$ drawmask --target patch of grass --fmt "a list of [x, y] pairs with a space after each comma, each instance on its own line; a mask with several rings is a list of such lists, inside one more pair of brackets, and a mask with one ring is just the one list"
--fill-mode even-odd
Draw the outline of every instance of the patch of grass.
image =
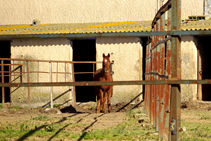
[[128, 120], [127, 120], [120, 124], [115, 127], [113, 127], [106, 129], [99, 130], [101, 129], [99, 129], [87, 132], [86, 131], [82, 132], [82, 133], [79, 139], [94, 140], [94, 139], [99, 140], [107, 139], [108, 140], [144, 140], [153, 139], [158, 140], [158, 136], [154, 136], [149, 134], [150, 133], [155, 132], [155, 130], [154, 128], [142, 127], [138, 122], [133, 116], [135, 114], [135, 110], [131, 110], [126, 113], [127, 117]]
[[126, 112], [126, 116], [130, 118], [133, 118], [133, 116], [135, 113], [135, 111], [134, 110], [130, 110]]
[[49, 119], [47, 116], [40, 115], [31, 119], [33, 119], [33, 120], [46, 121]]
[[211, 138], [211, 124], [207, 124], [209, 125], [205, 124], [198, 123], [186, 122], [182, 122], [182, 125], [186, 127], [187, 131], [186, 132], [182, 132], [181, 135], [181, 139], [187, 141], [185, 140], [189, 141], [187, 140], [192, 140], [203, 141], [201, 140], [207, 141], [205, 140], [209, 141]]
[[202, 115], [201, 118], [201, 120], [207, 120], [211, 119], [211, 117]]
[[154, 128], [145, 128], [140, 126], [142, 125], [138, 123], [137, 119], [134, 118], [132, 114], [136, 113], [132, 110], [127, 113], [127, 120], [120, 124], [115, 127], [100, 130], [100, 129], [89, 131], [85, 131], [81, 132], [77, 129], [85, 129], [88, 125], [80, 122], [80, 118], [73, 118], [69, 117], [65, 118], [66, 122], [62, 121], [63, 117], [51, 118], [44, 115], [40, 115], [29, 120], [24, 121], [20, 121], [16, 123], [8, 123], [10, 122], [0, 124], [1, 125], [0, 136], [1, 136], [0, 141], [7, 140], [29, 140], [34, 137], [39, 138], [42, 140], [47, 140], [53, 137], [55, 140], [63, 138], [63, 139], [68, 138], [66, 139], [80, 140], [84, 139], [97, 140], [105, 139], [110, 140], [142, 140], [153, 139], [157, 140], [159, 136], [154, 136], [149, 134], [150, 132], [154, 132]]
[[[211, 113], [202, 111], [203, 112], [191, 113], [195, 118], [193, 119], [182, 119], [181, 122], [181, 126], [186, 128], [186, 130], [185, 132], [181, 132], [181, 140], [184, 141], [191, 141], [189, 140], [198, 141], [210, 141], [211, 139], [211, 127], [210, 114]], [[200, 121], [202, 120], [206, 120], [204, 122]], [[196, 120], [199, 119], [201, 120]]]
[[[61, 104], [55, 104], [54, 103], [53, 108], [57, 108], [61, 106]], [[51, 108], [51, 105], [49, 105], [44, 108]]]
[[18, 106], [17, 106], [8, 106], [8, 109], [14, 109], [17, 110], [22, 108]]
[[89, 110], [96, 109], [96, 106], [92, 106], [88, 108]]

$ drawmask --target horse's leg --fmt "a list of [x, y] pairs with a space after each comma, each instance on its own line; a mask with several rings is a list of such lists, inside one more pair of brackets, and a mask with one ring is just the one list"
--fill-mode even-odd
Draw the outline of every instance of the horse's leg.
[[109, 88], [107, 98], [108, 111], [110, 114], [111, 110], [111, 104], [110, 100], [112, 93], [112, 87], [110, 87], [110, 90]]
[[96, 107], [96, 113], [98, 113], [99, 107], [100, 98], [100, 94], [99, 89], [95, 87], [95, 92], [97, 104]]
[[102, 111], [104, 114], [105, 110], [105, 105], [107, 94], [107, 92], [104, 92], [103, 99], [103, 109]]
[[100, 112], [102, 112], [103, 108], [103, 92], [100, 88], [100, 94], [99, 92], [100, 96]]

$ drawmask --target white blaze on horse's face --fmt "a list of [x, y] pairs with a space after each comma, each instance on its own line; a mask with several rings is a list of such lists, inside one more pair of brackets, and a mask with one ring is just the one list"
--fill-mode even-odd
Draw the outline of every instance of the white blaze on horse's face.
[[107, 55], [109, 56], [105, 56], [103, 53], [103, 68], [105, 73], [107, 73], [110, 68], [110, 58], [109, 60], [110, 54]]

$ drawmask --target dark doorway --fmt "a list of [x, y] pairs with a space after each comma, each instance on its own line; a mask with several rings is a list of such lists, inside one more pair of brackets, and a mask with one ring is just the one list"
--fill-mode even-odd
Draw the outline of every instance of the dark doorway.
[[[198, 66], [198, 70], [200, 77], [199, 79], [211, 79], [211, 67], [210, 63], [211, 57], [210, 52], [211, 54], [211, 49], [210, 44], [211, 36], [204, 36], [199, 38], [199, 45], [198, 52], [200, 60], [200, 64]], [[199, 90], [202, 95], [201, 96], [201, 100], [206, 101], [211, 101], [211, 85], [207, 85], [203, 84], [201, 87], [201, 90]], [[198, 62], [199, 64], [199, 60], [198, 58]]]
[[[96, 61], [96, 41], [94, 40], [73, 40], [73, 61]], [[83, 102], [94, 101], [96, 100], [94, 91], [94, 87], [88, 86], [76, 86], [76, 102]], [[74, 64], [74, 71], [77, 72], [93, 72], [93, 64]], [[92, 81], [93, 79], [93, 74], [75, 74], [75, 81]]]
[[[0, 41], [0, 46], [2, 51], [0, 53], [0, 58], [11, 58], [11, 52], [10, 41]], [[4, 102], [10, 102], [10, 89], [9, 87], [5, 87], [4, 89], [5, 93], [5, 97]], [[4, 73], [4, 83], [8, 83], [9, 81], [9, 73]], [[2, 87], [0, 87], [0, 103], [2, 103]], [[9, 66], [4, 66], [4, 71], [9, 71]], [[10, 63], [9, 59], [7, 62], [6, 60], [2, 63], [6, 64], [10, 64]], [[2, 61], [1, 59], [0, 70], [2, 70], [1, 66], [2, 62]], [[1, 76], [0, 79], [1, 84], [2, 82], [2, 78]], [[2, 77], [2, 73], [0, 73], [0, 74]]]

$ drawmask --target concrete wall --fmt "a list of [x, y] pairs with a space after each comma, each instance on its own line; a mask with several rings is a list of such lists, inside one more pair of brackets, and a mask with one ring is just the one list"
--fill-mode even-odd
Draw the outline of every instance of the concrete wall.
[[[197, 45], [196, 41], [193, 36], [182, 36], [181, 45], [181, 76], [183, 80], [192, 79], [197, 79]], [[181, 100], [182, 102], [187, 101], [197, 100], [197, 84], [182, 84], [181, 87]]]
[[[102, 55], [104, 52], [107, 56], [107, 53], [113, 54], [111, 56], [111, 61], [114, 60], [113, 71], [114, 71], [113, 80], [116, 81], [138, 80], [142, 80], [142, 49], [142, 45], [140, 44], [141, 40], [137, 37], [110, 37], [108, 38], [97, 38], [96, 41], [96, 60], [98, 61], [102, 61]], [[133, 86], [129, 86], [123, 85], [125, 86], [114, 86], [113, 91], [113, 96], [111, 99], [111, 103], [113, 104], [121, 102], [128, 102], [142, 92], [142, 86], [137, 85]], [[137, 100], [136, 102], [141, 100], [142, 99], [142, 95], [140, 95]], [[97, 68], [102, 68], [102, 65], [98, 65]]]
[[[204, 2], [205, 0], [181, 0], [181, 19], [186, 20], [184, 19], [188, 19], [188, 16], [197, 15], [203, 15], [204, 11]], [[159, 7], [163, 6], [160, 4], [164, 3], [163, 4], [169, 0], [158, 0], [158, 7]], [[210, 0], [207, 0], [208, 1]]]
[[[152, 20], [154, 17], [157, 10], [161, 5], [161, 0], [91, 0], [87, 1], [83, 0], [25, 0], [10, 0], [9, 2], [4, 0], [0, 0], [0, 8], [1, 10], [0, 15], [1, 19], [0, 21], [0, 25], [9, 24], [32, 24], [33, 19], [37, 19], [41, 21], [41, 23], [80, 23], [103, 22], [110, 22], [129, 21], [133, 21]], [[203, 0], [181, 0], [182, 15], [182, 19], [187, 19], [191, 15], [203, 15]]]
[[[16, 39], [11, 42], [11, 58], [26, 59], [52, 60], [71, 61], [72, 59], [72, 49], [69, 40], [62, 38], [56, 39]], [[49, 62], [39, 62], [39, 67], [37, 62], [28, 62], [29, 71], [35, 71], [48, 72], [46, 73], [40, 73], [39, 75], [36, 73], [31, 73], [29, 76], [29, 82], [50, 82], [49, 66]], [[30, 98], [31, 106], [35, 107], [40, 106], [47, 104], [50, 100], [50, 87], [30, 87]], [[15, 105], [28, 106], [28, 87], [22, 87], [20, 88], [11, 88], [12, 96], [12, 103]], [[60, 103], [64, 103], [72, 98], [71, 91], [70, 92], [71, 87], [53, 87], [53, 98], [57, 98], [56, 99], [53, 104]], [[52, 82], [61, 82], [67, 81], [71, 81], [71, 75], [59, 74], [60, 75], [52, 74]], [[58, 72], [65, 72], [65, 63], [58, 63]], [[27, 71], [27, 63], [24, 61], [16, 61], [13, 63], [23, 64], [23, 72]], [[52, 72], [57, 72], [57, 63], [52, 63]], [[28, 78], [25, 72], [23, 75], [23, 82], [27, 83], [27, 78]], [[70, 72], [70, 65], [66, 63], [66, 72]], [[20, 82], [20, 79], [15, 80], [16, 83]]]

